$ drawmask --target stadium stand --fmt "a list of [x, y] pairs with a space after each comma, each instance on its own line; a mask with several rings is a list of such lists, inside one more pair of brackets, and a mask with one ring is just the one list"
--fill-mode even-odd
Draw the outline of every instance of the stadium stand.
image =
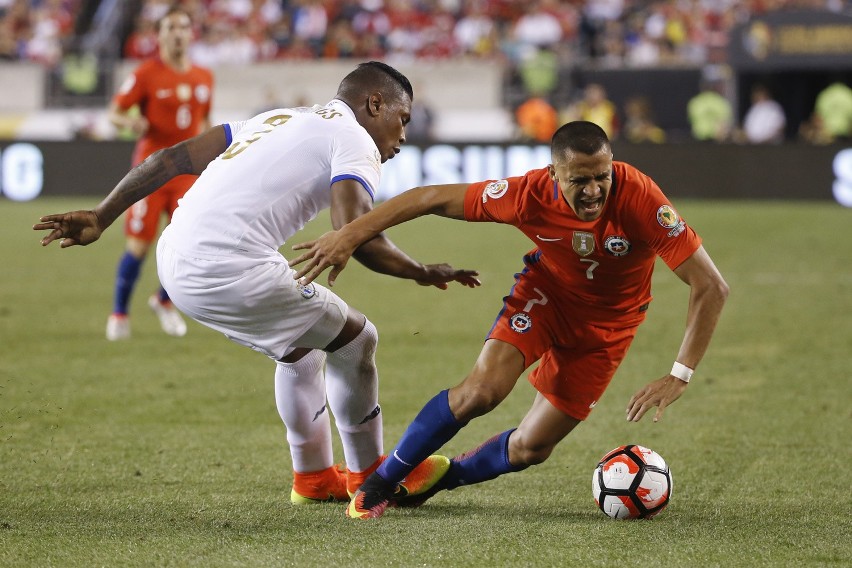
[[[266, 104], [271, 89], [283, 105], [300, 100], [324, 101], [333, 88], [329, 78], [339, 76], [339, 65], [350, 67], [353, 60], [382, 59], [413, 75], [423, 100], [436, 109], [435, 132], [445, 140], [463, 139], [475, 131], [483, 141], [513, 137], [513, 110], [530, 96], [531, 76], [537, 86], [552, 85], [544, 94], [556, 108], [566, 107], [580, 90], [571, 71], [579, 66], [607, 69], [700, 68], [705, 65], [724, 63], [731, 29], [755, 16], [781, 10], [803, 9], [849, 13], [848, 2], [837, 0], [729, 0], [723, 1], [559, 0], [177, 0], [194, 15], [196, 38], [191, 55], [196, 62], [214, 68], [218, 77], [214, 118], [226, 119], [251, 113]], [[129, 68], [156, 50], [155, 23], [174, 0], [0, 0], [0, 68], [0, 78], [12, 77], [22, 91], [0, 93], [0, 135], [50, 135], [32, 122], [53, 123], [54, 137], [63, 138], [83, 124], [94, 137], [110, 135], [86, 117], [104, 105]], [[68, 108], [77, 109], [69, 125], [55, 118]], [[30, 116], [42, 110], [57, 113], [50, 121]], [[440, 88], [429, 82], [435, 76], [441, 77]]]

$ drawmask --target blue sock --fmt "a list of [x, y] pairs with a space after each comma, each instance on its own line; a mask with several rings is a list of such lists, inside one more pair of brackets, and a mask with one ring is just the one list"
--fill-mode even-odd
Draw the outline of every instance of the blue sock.
[[131, 295], [139, 276], [143, 259], [138, 259], [128, 252], [125, 252], [121, 258], [118, 265], [115, 286], [114, 304], [113, 313], [120, 314], [127, 314]]
[[476, 448], [454, 458], [451, 462], [450, 469], [441, 480], [440, 484], [443, 489], [451, 490], [462, 485], [469, 485], [493, 479], [505, 473], [521, 471], [529, 466], [515, 466], [510, 463], [508, 444], [510, 435], [515, 429], [513, 428], [491, 438]]
[[168, 294], [165, 289], [161, 286], [160, 286], [158, 294], [158, 297], [161, 304], [165, 304], [169, 302], [170, 300]]
[[467, 423], [459, 423], [452, 414], [449, 406], [447, 390], [443, 390], [434, 397], [426, 404], [408, 427], [394, 450], [378, 468], [377, 473], [385, 480], [391, 482], [398, 482], [405, 478], [413, 469], [452, 438]]

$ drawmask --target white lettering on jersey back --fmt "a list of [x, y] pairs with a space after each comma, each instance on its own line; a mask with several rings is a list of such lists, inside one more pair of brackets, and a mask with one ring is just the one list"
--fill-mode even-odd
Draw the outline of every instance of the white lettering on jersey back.
[[354, 177], [369, 186], [363, 190], [374, 194], [379, 185], [380, 173], [375, 166], [376, 145], [365, 129], [358, 124], [350, 108], [343, 101], [335, 100], [324, 106], [278, 109], [262, 113], [245, 122], [229, 125], [234, 128], [232, 146], [210, 164], [183, 198], [162, 238], [178, 251], [198, 258], [219, 259], [240, 256], [255, 257], [275, 254], [285, 241], [331, 204], [331, 179], [339, 176]]

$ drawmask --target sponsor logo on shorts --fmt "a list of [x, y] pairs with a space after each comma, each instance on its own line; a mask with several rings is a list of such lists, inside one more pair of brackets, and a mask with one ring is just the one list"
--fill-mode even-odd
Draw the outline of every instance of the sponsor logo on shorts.
[[608, 237], [605, 239], [604, 246], [605, 250], [611, 254], [617, 257], [623, 256], [629, 253], [631, 249], [631, 243], [621, 236], [613, 235]]
[[314, 297], [317, 293], [316, 289], [313, 283], [306, 284], [308, 285], [297, 284], [297, 288], [302, 296], [306, 299], [310, 299]]
[[656, 215], [658, 223], [663, 227], [667, 229], [673, 229], [681, 222], [679, 217], [675, 210], [670, 205], [661, 205], [657, 211]]
[[520, 333], [525, 333], [531, 329], [532, 325], [532, 320], [529, 314], [522, 312], [518, 312], [510, 318], [510, 326], [513, 331]]
[[487, 184], [484, 190], [482, 197], [483, 203], [485, 203], [489, 197], [493, 199], [498, 199], [504, 195], [505, 195], [508, 190], [508, 181], [504, 179]]

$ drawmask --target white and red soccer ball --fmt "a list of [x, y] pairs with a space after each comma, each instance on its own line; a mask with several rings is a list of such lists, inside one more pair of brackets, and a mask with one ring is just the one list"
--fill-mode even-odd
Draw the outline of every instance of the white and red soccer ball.
[[592, 487], [594, 499], [601, 510], [610, 517], [618, 519], [652, 518], [663, 510], [669, 502], [673, 488], [673, 479], [668, 466], [662, 457], [654, 451], [639, 445], [625, 445], [612, 450], [602, 457], [593, 474]]

